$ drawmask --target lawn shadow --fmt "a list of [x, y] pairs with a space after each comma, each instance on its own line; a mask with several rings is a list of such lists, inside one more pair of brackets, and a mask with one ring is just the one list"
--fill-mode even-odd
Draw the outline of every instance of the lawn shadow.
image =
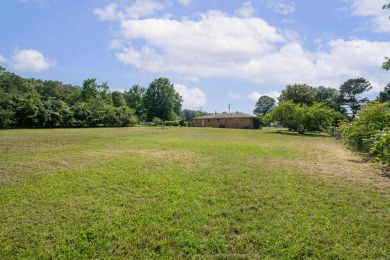
[[380, 176], [385, 178], [389, 178], [390, 180], [390, 172], [388, 169], [387, 172], [381, 174]]
[[347, 160], [348, 162], [357, 163], [361, 164], [370, 162], [372, 160], [369, 158], [365, 158], [360, 160], [356, 160], [350, 159], [352, 160]]
[[[358, 160], [354, 159], [345, 160], [352, 163], [360, 164], [363, 164], [373, 162], [372, 158], [369, 157], [368, 154], [363, 154], [364, 157], [363, 158]], [[379, 166], [381, 171], [381, 173], [379, 174], [381, 177], [388, 178], [390, 179], [390, 166], [387, 166], [385, 163]]]
[[332, 137], [326, 133], [322, 132], [308, 132], [303, 134], [297, 133], [299, 132], [294, 132], [286, 130], [277, 130], [275, 131], [267, 131], [266, 133], [272, 134], [287, 135], [293, 136], [308, 137], [325, 137], [327, 138]]
[[382, 171], [380, 175], [381, 177], [388, 178], [390, 179], [390, 166], [382, 166], [381, 172]]

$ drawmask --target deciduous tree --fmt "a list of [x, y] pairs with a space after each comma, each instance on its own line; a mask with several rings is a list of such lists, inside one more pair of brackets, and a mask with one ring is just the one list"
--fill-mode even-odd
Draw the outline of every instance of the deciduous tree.
[[355, 118], [357, 112], [362, 105], [368, 102], [368, 98], [361, 97], [361, 94], [373, 88], [372, 87], [370, 82], [363, 78], [357, 78], [355, 79], [351, 79], [347, 81], [342, 84], [339, 91], [340, 93], [340, 103], [348, 107], [351, 114], [351, 118]]
[[313, 87], [309, 86], [306, 84], [295, 84], [293, 85], [287, 85], [285, 89], [283, 90], [282, 90], [281, 94], [278, 99], [280, 103], [281, 102], [285, 101], [290, 100], [294, 103], [298, 104], [302, 104], [311, 105], [315, 103], [315, 91]]
[[137, 85], [132, 86], [129, 90], [124, 92], [124, 98], [125, 96], [126, 103], [129, 108], [134, 109], [135, 113], [137, 116], [139, 120], [144, 120], [145, 116], [145, 109], [143, 103], [143, 99], [145, 95], [146, 91], [146, 89], [136, 84]]
[[266, 121], [270, 121], [275, 122], [289, 128], [302, 134], [308, 131], [316, 131], [323, 130], [324, 127], [329, 126], [334, 119], [341, 116], [340, 114], [332, 109], [329, 108], [323, 104], [317, 103], [312, 106], [296, 104], [290, 100], [286, 101], [283, 101], [268, 114], [266, 116]]
[[94, 78], [92, 79], [88, 79], [83, 81], [82, 91], [81, 96], [82, 101], [87, 102], [94, 99], [98, 98], [99, 95], [101, 99], [104, 103], [108, 104], [112, 104], [112, 98], [110, 94], [109, 93], [109, 87], [107, 83], [105, 82], [101, 84], [100, 85], [96, 83], [96, 79]]
[[112, 98], [114, 107], [117, 107], [126, 106], [126, 101], [124, 97], [123, 93], [122, 93], [118, 91], [115, 91], [110, 94], [112, 94]]
[[53, 97], [50, 97], [49, 99], [44, 102], [41, 110], [39, 114], [39, 118], [41, 118], [42, 126], [45, 127], [51, 127], [49, 128], [58, 127], [63, 127], [70, 126], [70, 123], [72, 116], [71, 112], [69, 108], [66, 103]]
[[145, 94], [144, 101], [144, 108], [145, 106], [147, 120], [150, 121], [156, 116], [164, 121], [175, 120], [176, 116], [180, 114], [181, 108], [182, 98], [171, 83], [168, 78], [158, 78], [153, 81], [149, 86]]
[[276, 102], [274, 98], [270, 97], [271, 96], [263, 95], [265, 96], [261, 96], [256, 103], [255, 109], [253, 111], [254, 114], [256, 114], [260, 113], [264, 115], [272, 110], [275, 105]]
[[340, 95], [338, 90], [334, 88], [321, 86], [317, 88], [315, 88], [315, 96], [316, 102], [325, 104], [327, 106], [339, 112], [344, 115], [347, 115], [347, 111], [340, 103]]

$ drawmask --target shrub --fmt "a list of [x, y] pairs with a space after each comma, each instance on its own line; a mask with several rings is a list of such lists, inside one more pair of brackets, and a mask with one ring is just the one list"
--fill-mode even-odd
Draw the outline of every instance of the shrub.
[[175, 121], [165, 121], [164, 124], [166, 126], [179, 126], [179, 121], [177, 120], [173, 120]]
[[162, 121], [160, 118], [156, 117], [154, 117], [152, 121], [155, 126], [161, 125]]
[[371, 140], [372, 144], [370, 151], [370, 154], [374, 155], [377, 161], [382, 160], [386, 160], [390, 162], [390, 128], [385, 128], [385, 129], [377, 131], [374, 135]]
[[188, 125], [188, 121], [187, 121], [183, 119], [179, 121], [179, 125], [183, 127], [187, 127]]
[[257, 114], [257, 117], [253, 119], [253, 127], [254, 129], [258, 129], [262, 127], [263, 123], [263, 118], [264, 118], [263, 114], [259, 114], [261, 113]]
[[387, 105], [376, 102], [372, 102], [362, 107], [357, 116], [351, 123], [344, 122], [340, 125], [340, 129], [342, 132], [346, 143], [347, 143], [353, 148], [359, 151], [368, 152], [378, 158], [383, 159], [389, 154], [389, 138], [390, 113], [388, 110]]
[[329, 126], [334, 119], [341, 117], [340, 113], [337, 112], [327, 107], [323, 104], [319, 103], [309, 106], [304, 104], [302, 105], [296, 104], [291, 101], [283, 101], [269, 113], [265, 117], [263, 120], [266, 122], [276, 122], [292, 130], [292, 131], [296, 131], [302, 134], [307, 131], [323, 131], [325, 127]]

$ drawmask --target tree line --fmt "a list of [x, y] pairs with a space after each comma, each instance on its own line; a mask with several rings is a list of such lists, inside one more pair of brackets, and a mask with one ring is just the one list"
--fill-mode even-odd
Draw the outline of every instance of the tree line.
[[[349, 79], [341, 85], [339, 89], [321, 86], [317, 88], [304, 84], [287, 85], [278, 98], [279, 103], [289, 100], [296, 104], [304, 104], [310, 106], [316, 103], [322, 103], [328, 107], [337, 111], [349, 118], [353, 119], [361, 106], [370, 100], [366, 97], [362, 96], [364, 92], [366, 92], [372, 89], [371, 83], [363, 78], [357, 78], [355, 79]], [[263, 96], [258, 99], [254, 112], [255, 114], [260, 113], [264, 115], [272, 110], [276, 103], [274, 99], [268, 96]], [[390, 102], [390, 82], [379, 94], [376, 99], [377, 100], [382, 103], [386, 102]]]
[[337, 132], [350, 147], [356, 150], [370, 154], [378, 160], [390, 161], [390, 83], [381, 91], [374, 101], [369, 101], [368, 98], [363, 96], [363, 93], [371, 89], [371, 84], [366, 80], [362, 78], [351, 79], [343, 83], [338, 90], [334, 88], [325, 87], [321, 86], [317, 88], [302, 84], [289, 85], [283, 90], [278, 98], [279, 104], [275, 106], [276, 100], [268, 96], [263, 96], [258, 99], [254, 110], [262, 124], [273, 124], [282, 125], [290, 130], [303, 134], [307, 131], [323, 131], [330, 128], [333, 132]]
[[153, 80], [147, 88], [136, 85], [123, 92], [111, 91], [107, 83], [97, 83], [95, 79], [88, 79], [84, 80], [81, 87], [63, 83], [59, 81], [30, 79], [24, 78], [8, 71], [0, 66], [0, 128], [43, 128], [66, 127], [89, 127], [106, 126], [111, 127], [132, 126], [141, 121], [151, 122], [155, 117], [163, 121], [176, 120], [177, 115], [181, 114], [182, 97], [175, 90], [168, 78], [160, 78]]

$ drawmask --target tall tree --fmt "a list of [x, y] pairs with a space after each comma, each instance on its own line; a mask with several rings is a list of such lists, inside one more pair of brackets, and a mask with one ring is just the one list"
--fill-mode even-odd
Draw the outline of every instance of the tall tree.
[[145, 94], [144, 101], [144, 106], [146, 110], [146, 116], [148, 121], [150, 121], [155, 117], [162, 119], [163, 121], [170, 120], [175, 120], [176, 116], [180, 114], [181, 108], [182, 98], [171, 83], [168, 78], [158, 78], [153, 81], [149, 86]]
[[311, 105], [315, 103], [315, 91], [313, 87], [309, 86], [306, 84], [295, 84], [293, 85], [287, 85], [285, 89], [282, 92], [278, 99], [280, 103], [281, 102], [290, 100], [293, 102], [297, 104], [302, 104]]
[[39, 117], [41, 122], [42, 122], [42, 126], [51, 128], [56, 127], [64, 127], [69, 126], [72, 117], [71, 112], [69, 108], [66, 103], [53, 97], [51, 97], [43, 103], [42, 109], [39, 114], [38, 117]]
[[81, 95], [81, 99], [86, 102], [87, 102], [94, 99], [99, 97], [107, 104], [112, 104], [112, 98], [110, 94], [109, 93], [109, 88], [107, 83], [105, 82], [100, 85], [97, 84], [95, 78], [91, 79], [88, 79], [83, 81], [82, 91]]
[[29, 128], [34, 127], [42, 127], [42, 123], [40, 118], [38, 116], [39, 112], [42, 111], [42, 103], [39, 96], [36, 92], [32, 92], [24, 95], [15, 96], [14, 98], [15, 126], [20, 127], [25, 127]]
[[254, 114], [258, 114], [259, 113], [263, 115], [264, 115], [272, 110], [275, 105], [276, 102], [274, 98], [270, 97], [271, 96], [263, 95], [265, 96], [261, 96], [256, 103], [255, 109], [253, 111]]
[[332, 108], [334, 108], [337, 106], [337, 102], [339, 95], [338, 90], [334, 88], [328, 87], [320, 86], [317, 88], [315, 88], [315, 96], [316, 102], [321, 103], [323, 103], [328, 106]]
[[379, 92], [379, 94], [377, 98], [378, 101], [382, 103], [387, 102], [389, 102], [390, 104], [390, 82], [384, 89], [384, 90]]
[[112, 98], [114, 107], [117, 107], [126, 106], [126, 101], [124, 97], [123, 93], [122, 93], [118, 91], [114, 91], [113, 93], [112, 91]]
[[143, 99], [145, 95], [146, 91], [146, 89], [137, 84], [133, 86], [129, 89], [130, 90], [124, 92], [124, 97], [126, 101], [127, 106], [132, 109], [134, 109], [135, 113], [140, 121], [144, 120], [145, 116], [145, 110], [143, 104]]
[[[14, 109], [15, 105], [12, 98], [13, 94], [5, 93], [3, 89], [1, 87], [0, 89], [0, 128], [9, 128], [13, 127], [15, 121], [14, 116]], [[0, 68], [0, 74], [1, 72], [1, 66]]]
[[81, 99], [85, 102], [97, 97], [98, 92], [98, 84], [96, 83], [96, 79], [87, 79], [83, 81], [82, 88]]
[[363, 98], [359, 95], [372, 89], [371, 83], [363, 78], [357, 78], [355, 79], [350, 79], [342, 84], [339, 91], [340, 93], [340, 102], [349, 108], [351, 115], [352, 120], [361, 106], [362, 105], [368, 102], [368, 98]]
[[347, 115], [347, 111], [340, 103], [340, 95], [338, 90], [334, 88], [321, 86], [317, 88], [315, 88], [315, 96], [316, 102], [325, 104], [327, 106], [345, 115]]

